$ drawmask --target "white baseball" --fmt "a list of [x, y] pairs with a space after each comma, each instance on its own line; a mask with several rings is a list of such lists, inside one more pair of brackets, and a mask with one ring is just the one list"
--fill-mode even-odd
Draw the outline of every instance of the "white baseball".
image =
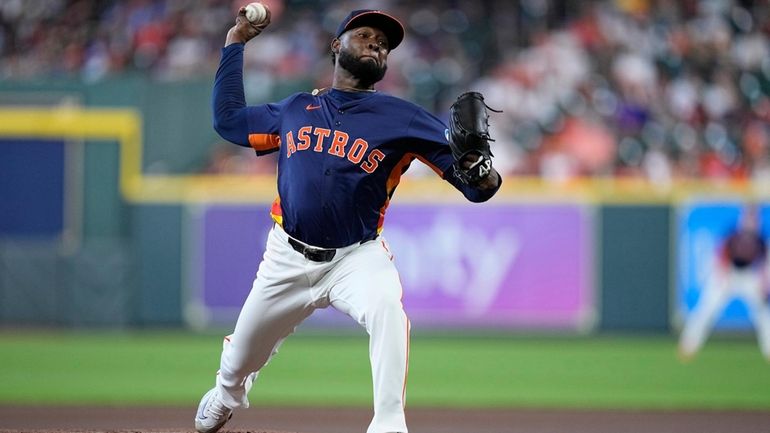
[[267, 15], [267, 10], [266, 12], [265, 6], [258, 2], [253, 2], [248, 4], [245, 8], [245, 13], [246, 17], [251, 23], [258, 24], [264, 21]]

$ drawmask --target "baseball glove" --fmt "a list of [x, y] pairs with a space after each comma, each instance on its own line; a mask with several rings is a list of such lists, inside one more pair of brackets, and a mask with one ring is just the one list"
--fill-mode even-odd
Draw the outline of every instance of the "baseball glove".
[[[472, 186], [476, 186], [490, 174], [492, 168], [491, 161], [492, 154], [490, 150], [489, 142], [494, 141], [489, 134], [488, 111], [501, 112], [487, 106], [481, 93], [475, 92], [467, 92], [460, 95], [450, 108], [449, 131], [449, 143], [454, 159], [454, 175], [461, 181]], [[476, 159], [470, 155], [476, 155]]]

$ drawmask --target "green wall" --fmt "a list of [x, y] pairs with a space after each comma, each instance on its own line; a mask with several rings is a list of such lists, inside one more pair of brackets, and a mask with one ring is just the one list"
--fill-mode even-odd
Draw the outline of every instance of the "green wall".
[[600, 266], [598, 272], [600, 308], [600, 329], [610, 331], [614, 330], [633, 331], [656, 331], [663, 332], [669, 330], [669, 293], [674, 289], [670, 286], [671, 264], [675, 258], [671, 256], [670, 239], [670, 207], [662, 205], [637, 205], [625, 206], [607, 205], [600, 208], [598, 230], [599, 239], [597, 243]]
[[[20, 325], [95, 326], [119, 327], [130, 326], [181, 325], [181, 211], [179, 205], [140, 205], [127, 203], [118, 190], [119, 150], [117, 142], [89, 141], [82, 144], [80, 191], [69, 191], [72, 197], [81, 197], [82, 207], [75, 212], [77, 239], [63, 237], [52, 239], [0, 239], [0, 324]], [[199, 172], [205, 165], [212, 146], [220, 140], [211, 127], [210, 103], [211, 81], [160, 82], [138, 77], [125, 77], [86, 84], [72, 80], [0, 82], [0, 105], [35, 105], [48, 106], [65, 103], [91, 107], [134, 107], [143, 114], [143, 171], [154, 174], [186, 174]]]

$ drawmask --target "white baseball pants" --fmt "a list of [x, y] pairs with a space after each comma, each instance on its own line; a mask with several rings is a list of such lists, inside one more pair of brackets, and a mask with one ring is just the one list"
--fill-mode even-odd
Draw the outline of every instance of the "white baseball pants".
[[226, 405], [232, 408], [249, 407], [247, 393], [258, 372], [277, 351], [282, 341], [294, 331], [296, 327], [316, 309], [331, 306], [351, 317], [364, 327], [370, 336], [369, 353], [372, 370], [374, 417], [366, 433], [407, 433], [404, 413], [405, 387], [408, 365], [410, 324], [401, 304], [402, 288], [386, 242], [382, 236], [374, 240], [338, 249], [334, 258], [329, 262], [312, 262], [292, 248], [288, 242], [288, 236], [280, 226], [275, 224], [268, 237], [266, 250], [249, 295], [242, 308], [233, 334], [226, 338], [222, 354], [217, 384]]
[[741, 298], [746, 304], [750, 317], [754, 324], [761, 352], [766, 359], [770, 360], [770, 308], [764, 300], [763, 270], [753, 269], [736, 269], [732, 268], [727, 271], [716, 269], [705, 286], [697, 305], [687, 318], [680, 339], [680, 351], [687, 356], [692, 356], [702, 347], [711, 329], [728, 302], [735, 298]]

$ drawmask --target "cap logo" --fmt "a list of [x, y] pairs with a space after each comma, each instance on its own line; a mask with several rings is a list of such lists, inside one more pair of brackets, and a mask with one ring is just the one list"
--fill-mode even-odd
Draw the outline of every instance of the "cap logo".
[[357, 26], [368, 25], [376, 27], [383, 31], [388, 38], [389, 45], [391, 50], [397, 47], [403, 39], [404, 35], [404, 28], [400, 21], [392, 16], [380, 10], [364, 9], [351, 11], [347, 17], [343, 20], [338, 29], [336, 35], [338, 38], [346, 31]]

